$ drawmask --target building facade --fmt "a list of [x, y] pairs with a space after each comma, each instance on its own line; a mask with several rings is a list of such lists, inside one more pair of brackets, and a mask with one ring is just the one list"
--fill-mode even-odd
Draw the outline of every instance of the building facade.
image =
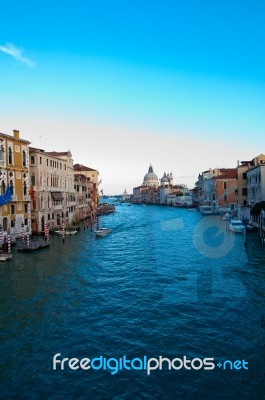
[[61, 228], [63, 223], [67, 226], [71, 226], [74, 222], [75, 210], [76, 205], [74, 183], [73, 162], [71, 152], [46, 152], [42, 149], [30, 148], [30, 192], [31, 200], [32, 220], [31, 224], [33, 233], [39, 233], [44, 231], [45, 224], [52, 230]]
[[93, 194], [93, 184], [91, 185], [90, 179], [85, 176], [85, 175], [78, 173], [74, 172], [74, 185], [76, 201], [75, 216], [75, 223], [77, 223], [91, 217], [92, 208], [91, 203], [92, 202], [91, 197], [91, 189]]
[[249, 208], [251, 208], [256, 204], [262, 201], [265, 201], [265, 156], [264, 159], [258, 159], [255, 165], [248, 170], [247, 175], [247, 184], [248, 198], [248, 202]]
[[74, 167], [74, 171], [75, 175], [77, 173], [82, 174], [88, 178], [90, 182], [90, 186], [91, 204], [93, 211], [96, 211], [98, 206], [98, 188], [99, 182], [98, 180], [99, 176], [99, 172], [93, 168], [87, 167], [81, 164], [74, 164], [73, 169]]
[[14, 130], [12, 136], [0, 133], [0, 180], [1, 194], [2, 198], [0, 208], [0, 219], [1, 229], [5, 236], [8, 231], [15, 237], [21, 236], [23, 230], [31, 233], [30, 205], [29, 186], [29, 146], [30, 142], [20, 138], [20, 134], [18, 130]]

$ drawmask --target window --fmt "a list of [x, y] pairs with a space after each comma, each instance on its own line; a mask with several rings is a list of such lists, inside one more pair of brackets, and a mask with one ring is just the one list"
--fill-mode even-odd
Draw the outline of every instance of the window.
[[35, 186], [35, 174], [36, 173], [32, 172], [31, 177], [31, 185], [34, 186]]
[[49, 160], [47, 158], [47, 167], [49, 164]]
[[9, 184], [10, 188], [10, 194], [13, 195], [14, 193], [14, 187], [13, 182], [11, 179]]
[[227, 201], [227, 194], [225, 192], [224, 197], [224, 201]]
[[242, 188], [242, 194], [243, 196], [247, 196], [247, 188]]
[[3, 219], [3, 231], [7, 231], [7, 219], [5, 216]]
[[31, 156], [31, 165], [34, 165], [35, 163], [35, 157], [33, 156]]
[[28, 220], [29, 219], [25, 218], [24, 223], [27, 227], [28, 224]]
[[22, 163], [23, 167], [26, 167], [26, 154], [25, 150], [23, 150], [22, 155]]
[[23, 187], [23, 193], [25, 197], [27, 194], [27, 186], [26, 182], [24, 182]]
[[0, 147], [0, 161], [3, 161], [4, 159], [4, 148], [2, 144]]
[[12, 164], [13, 162], [13, 156], [11, 147], [9, 147], [8, 151], [9, 155], [8, 153], [8, 158], [9, 164]]
[[227, 189], [227, 182], [225, 180], [224, 185], [224, 189]]
[[5, 194], [6, 186], [4, 181], [2, 181], [1, 186], [1, 195], [4, 195]]
[[15, 220], [11, 220], [11, 228], [14, 228], [15, 226]]
[[243, 179], [246, 180], [247, 178], [247, 173], [245, 171], [243, 174]]
[[40, 157], [40, 158], [39, 161], [40, 159], [40, 164], [42, 164], [42, 157]]
[[48, 219], [49, 221], [50, 219], [50, 215], [49, 213], [47, 217]]
[[24, 204], [24, 213], [28, 213], [28, 204]]
[[11, 214], [15, 214], [15, 207], [12, 203], [11, 208], [10, 214], [11, 212]]

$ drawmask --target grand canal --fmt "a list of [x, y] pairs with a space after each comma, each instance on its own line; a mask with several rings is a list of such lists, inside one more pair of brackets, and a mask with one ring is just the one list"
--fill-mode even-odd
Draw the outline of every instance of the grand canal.
[[[0, 266], [1, 348], [0, 373], [0, 398], [5, 399], [171, 399], [192, 399], [260, 400], [265, 398], [264, 372], [265, 350], [265, 248], [261, 246], [255, 233], [248, 235], [246, 247], [242, 236], [226, 232], [224, 222], [217, 217], [203, 217], [197, 212], [167, 207], [132, 205], [117, 205], [117, 213], [101, 218], [103, 224], [112, 228], [112, 234], [98, 239], [86, 228], [74, 237], [67, 237], [64, 244], [61, 237], [51, 237], [51, 247], [29, 254], [14, 253], [13, 260]], [[189, 358], [214, 358], [215, 364], [230, 360], [246, 360], [248, 368], [230, 370], [216, 367], [212, 370], [165, 369], [152, 371], [149, 377], [144, 370], [122, 370], [113, 375], [109, 370], [72, 370], [68, 368], [53, 370], [53, 356], [57, 353], [69, 358], [118, 357], [125, 356], [129, 359], [146, 357]]]

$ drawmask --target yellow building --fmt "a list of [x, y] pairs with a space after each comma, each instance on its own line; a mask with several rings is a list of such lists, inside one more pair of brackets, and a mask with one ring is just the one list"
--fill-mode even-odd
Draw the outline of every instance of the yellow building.
[[20, 139], [19, 130], [14, 130], [12, 136], [0, 133], [0, 180], [1, 196], [10, 193], [9, 198], [2, 197], [0, 208], [0, 223], [5, 236], [8, 230], [13, 237], [21, 236], [22, 230], [31, 232], [30, 211], [29, 180], [29, 141]]

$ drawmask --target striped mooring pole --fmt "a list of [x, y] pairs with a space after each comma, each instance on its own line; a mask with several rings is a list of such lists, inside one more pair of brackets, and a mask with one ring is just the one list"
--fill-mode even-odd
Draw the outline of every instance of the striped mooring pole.
[[27, 248], [31, 247], [30, 246], [30, 242], [29, 233], [27, 233]]
[[49, 239], [49, 229], [45, 223], [44, 229], [45, 231], [45, 235], [47, 242]]
[[3, 242], [3, 232], [1, 227], [0, 232], [0, 246], [2, 246]]
[[65, 237], [65, 225], [63, 221], [62, 228], [62, 237], [64, 243]]
[[9, 231], [7, 234], [7, 239], [8, 249], [8, 253], [11, 253], [11, 239]]
[[25, 237], [24, 230], [24, 225], [22, 225], [22, 241], [23, 241]]

